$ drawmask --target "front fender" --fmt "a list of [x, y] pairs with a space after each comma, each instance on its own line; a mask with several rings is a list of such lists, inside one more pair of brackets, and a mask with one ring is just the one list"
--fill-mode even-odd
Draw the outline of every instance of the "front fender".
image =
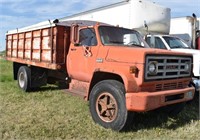
[[123, 82], [125, 89], [126, 92], [137, 92], [138, 90], [138, 85], [134, 76], [134, 74], [129, 73], [129, 71], [126, 72], [124, 71], [109, 69], [101, 69], [101, 72], [104, 72], [112, 74], [117, 75], [123, 80]]

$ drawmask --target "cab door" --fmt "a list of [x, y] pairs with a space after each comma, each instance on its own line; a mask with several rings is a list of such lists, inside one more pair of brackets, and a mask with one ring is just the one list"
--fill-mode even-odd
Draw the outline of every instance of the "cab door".
[[94, 29], [92, 28], [84, 28], [79, 30], [79, 39], [78, 43], [72, 44], [71, 42], [71, 44], [67, 58], [67, 67], [68, 75], [73, 79], [88, 82], [91, 80], [94, 70], [95, 70], [96, 58], [98, 54], [98, 50], [96, 34]]

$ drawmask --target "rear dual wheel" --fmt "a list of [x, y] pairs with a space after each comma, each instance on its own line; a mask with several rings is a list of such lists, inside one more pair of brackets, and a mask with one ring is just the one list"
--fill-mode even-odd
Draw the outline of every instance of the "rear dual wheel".
[[30, 85], [31, 75], [31, 71], [29, 67], [25, 66], [21, 66], [18, 71], [17, 79], [18, 81], [18, 86], [23, 90], [26, 92], [29, 91], [31, 86]]

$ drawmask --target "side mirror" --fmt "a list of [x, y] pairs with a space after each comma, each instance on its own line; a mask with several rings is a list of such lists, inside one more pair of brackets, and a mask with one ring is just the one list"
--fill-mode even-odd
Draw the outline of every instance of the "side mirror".
[[151, 48], [155, 48], [155, 36], [151, 35], [150, 40], [150, 46]]
[[72, 25], [71, 30], [71, 42], [77, 46], [79, 42], [79, 26], [77, 24], [73, 24], [75, 25]]
[[147, 34], [148, 32], [148, 25], [146, 21], [144, 21], [144, 26], [146, 29]]

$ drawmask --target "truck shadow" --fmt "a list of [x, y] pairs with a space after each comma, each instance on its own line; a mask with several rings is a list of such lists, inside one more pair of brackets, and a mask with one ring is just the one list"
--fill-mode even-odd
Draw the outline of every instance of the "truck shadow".
[[69, 87], [69, 85], [63, 84], [56, 84], [58, 85], [52, 84], [48, 84], [48, 85], [40, 87], [32, 88], [31, 87], [31, 92], [45, 91], [52, 90], [62, 90], [70, 88]]
[[135, 116], [133, 123], [133, 124], [128, 131], [136, 131], [144, 129], [149, 129], [157, 127], [158, 128], [168, 129], [172, 129], [173, 130], [183, 126], [191, 122], [192, 121], [199, 120], [199, 98], [195, 98], [194, 100], [186, 104], [186, 105], [183, 111], [178, 114], [177, 116], [171, 117], [167, 115], [168, 114], [162, 112], [158, 112], [157, 110], [144, 113], [136, 113]]

